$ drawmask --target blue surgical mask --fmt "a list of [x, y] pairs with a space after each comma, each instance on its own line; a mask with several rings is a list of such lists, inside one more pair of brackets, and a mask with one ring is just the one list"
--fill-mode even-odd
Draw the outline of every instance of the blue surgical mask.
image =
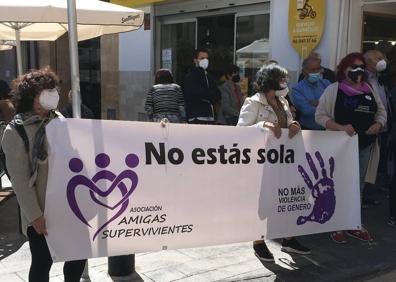
[[309, 82], [314, 83], [315, 83], [321, 79], [321, 74], [320, 72], [318, 73], [310, 73], [308, 74], [308, 78], [307, 78]]

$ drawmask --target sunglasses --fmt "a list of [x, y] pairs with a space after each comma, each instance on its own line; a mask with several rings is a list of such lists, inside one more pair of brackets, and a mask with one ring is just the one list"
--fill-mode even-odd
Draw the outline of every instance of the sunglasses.
[[352, 64], [351, 67], [351, 69], [354, 69], [352, 70], [360, 68], [362, 69], [365, 69], [365, 64], [359, 64], [361, 65], [357, 64]]

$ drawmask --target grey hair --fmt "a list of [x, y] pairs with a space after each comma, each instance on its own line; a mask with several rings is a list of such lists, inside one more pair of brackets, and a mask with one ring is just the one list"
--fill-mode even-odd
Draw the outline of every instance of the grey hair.
[[364, 55], [363, 55], [367, 63], [375, 63], [375, 62], [372, 57], [376, 55], [380, 55], [385, 58], [385, 56], [381, 51], [372, 49], [373, 50], [369, 50], [364, 53]]
[[321, 55], [317, 52], [312, 52], [308, 55], [307, 59], [317, 60], [321, 61]]
[[269, 65], [265, 65], [257, 72], [255, 86], [256, 84], [257, 91], [265, 93], [269, 92], [271, 90], [279, 90], [279, 84], [280, 80], [285, 79], [288, 77], [288, 71], [284, 68], [276, 64], [267, 64]]

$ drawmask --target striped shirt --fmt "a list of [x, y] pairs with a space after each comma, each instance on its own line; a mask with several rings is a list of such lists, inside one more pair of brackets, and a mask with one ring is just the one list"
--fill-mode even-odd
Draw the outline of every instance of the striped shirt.
[[[157, 121], [158, 117], [171, 117], [167, 118], [172, 122], [182, 122], [185, 118], [185, 108], [183, 95], [182, 90], [180, 86], [176, 84], [156, 84], [149, 91], [145, 105], [145, 109], [150, 120], [151, 121]], [[175, 121], [175, 116], [177, 117]]]

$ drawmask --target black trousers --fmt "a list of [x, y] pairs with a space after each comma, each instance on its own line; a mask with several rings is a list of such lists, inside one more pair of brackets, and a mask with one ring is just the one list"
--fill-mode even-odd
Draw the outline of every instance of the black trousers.
[[238, 122], [239, 117], [229, 117], [231, 118], [226, 118], [227, 125], [232, 126], [236, 126]]
[[[27, 233], [29, 241], [32, 260], [29, 273], [29, 282], [49, 282], [49, 274], [51, 267], [53, 263], [44, 235], [40, 235], [35, 231], [33, 227], [28, 227]], [[85, 266], [86, 260], [80, 260], [76, 261], [69, 261], [64, 263], [63, 269], [65, 282], [79, 282]]]
[[206, 121], [195, 119], [187, 122], [190, 124], [197, 124], [210, 125], [214, 125], [215, 123], [215, 121]]
[[[389, 201], [390, 217], [396, 218], [396, 172], [393, 172], [393, 175], [391, 184], [389, 187]], [[393, 157], [394, 167], [396, 170], [396, 142], [393, 142], [392, 141], [391, 146], [393, 153]]]

